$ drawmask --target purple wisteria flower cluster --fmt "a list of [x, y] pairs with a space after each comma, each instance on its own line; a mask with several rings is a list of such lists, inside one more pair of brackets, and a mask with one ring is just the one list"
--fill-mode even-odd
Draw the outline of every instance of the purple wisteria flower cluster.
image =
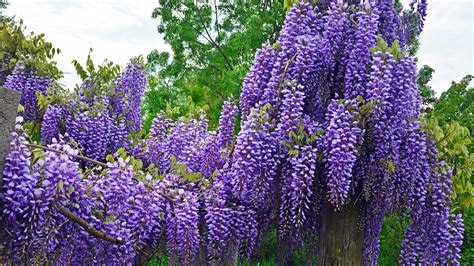
[[[229, 155], [237, 111], [235, 103], [230, 98], [225, 107], [218, 132], [208, 132], [208, 120], [201, 117], [185, 117], [174, 121], [161, 114], [153, 121], [153, 127], [146, 140], [142, 161], [138, 161], [121, 149], [107, 158], [107, 163], [95, 161], [96, 156], [85, 157], [75, 146], [77, 137], [91, 133], [85, 128], [77, 128], [73, 136], [60, 134], [55, 117], [61, 117], [61, 110], [55, 105], [48, 106], [47, 113], [49, 123], [43, 122], [43, 137], [48, 138], [48, 144], [44, 151], [36, 150], [31, 153], [19, 122], [13, 136], [13, 141], [4, 174], [6, 183], [3, 188], [2, 204], [5, 208], [1, 216], [6, 232], [15, 232], [0, 237], [5, 248], [1, 255], [5, 262], [21, 262], [26, 260], [40, 263], [48, 261], [60, 264], [86, 264], [131, 263], [148, 256], [147, 248], [161, 245], [165, 241], [170, 260], [188, 265], [199, 261], [198, 254], [204, 244], [200, 229], [206, 215], [200, 207], [206, 204], [203, 194]], [[252, 213], [238, 206], [232, 217], [244, 216], [253, 218]], [[239, 229], [240, 239], [249, 239], [249, 231], [242, 229], [242, 222], [233, 226]], [[66, 214], [64, 209], [76, 216], [76, 221]], [[89, 119], [88, 112], [83, 112], [80, 116]], [[85, 222], [88, 226], [81, 225], [78, 219]], [[244, 226], [251, 227], [255, 222]], [[99, 231], [100, 237], [93, 233]], [[141, 167], [145, 164], [151, 167]]]
[[[337, 100], [332, 100], [328, 107], [326, 115], [327, 121], [326, 131], [324, 137], [324, 154], [326, 161], [326, 168], [328, 172], [328, 190], [329, 200], [337, 209], [346, 202], [349, 195], [353, 174], [353, 169], [359, 152], [357, 148], [360, 144], [362, 136], [362, 131], [359, 123], [348, 108], [357, 108], [353, 100], [349, 103], [338, 103]], [[358, 110], [352, 110], [353, 113]]]
[[146, 80], [143, 66], [129, 64], [114, 80], [110, 88], [97, 88], [94, 77], [86, 79], [76, 92], [71, 94], [63, 101], [48, 106], [45, 112], [43, 125], [41, 131], [44, 144], [49, 144], [53, 138], [57, 138], [59, 134], [67, 135], [78, 147], [83, 155], [97, 160], [104, 161], [107, 154], [116, 152], [119, 148], [127, 146], [127, 137], [131, 134], [137, 134], [142, 128], [140, 113], [141, 100], [146, 86]]
[[141, 104], [146, 84], [145, 72], [143, 66], [130, 63], [111, 83], [110, 87], [100, 89], [96, 86], [105, 86], [101, 83], [95, 81], [93, 77], [87, 78], [75, 93], [71, 93], [68, 97], [56, 99], [53, 106], [49, 106], [44, 110], [40, 110], [37, 93], [48, 96], [47, 89], [53, 87], [52, 80], [37, 75], [35, 71], [27, 69], [20, 62], [6, 79], [5, 87], [21, 92], [20, 104], [24, 107], [23, 116], [25, 120], [39, 122], [44, 121], [41, 131], [44, 144], [48, 144], [60, 134], [66, 134], [76, 142], [84, 155], [99, 160], [104, 160], [107, 153], [114, 153], [118, 148], [126, 146], [128, 134], [137, 134], [142, 128], [141, 111]]

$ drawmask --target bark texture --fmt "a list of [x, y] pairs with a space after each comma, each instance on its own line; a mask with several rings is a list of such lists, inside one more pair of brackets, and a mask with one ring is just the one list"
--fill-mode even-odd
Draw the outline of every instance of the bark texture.
[[340, 211], [335, 211], [334, 206], [327, 202], [323, 206], [323, 210], [318, 257], [318, 266], [333, 265], [342, 265], [346, 266], [357, 265], [361, 265], [364, 236], [362, 223], [362, 219], [364, 211], [364, 206], [360, 203], [354, 201], [344, 206]]

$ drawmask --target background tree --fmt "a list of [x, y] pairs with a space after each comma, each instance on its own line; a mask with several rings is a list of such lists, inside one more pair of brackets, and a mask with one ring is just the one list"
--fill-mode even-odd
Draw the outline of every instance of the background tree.
[[442, 126], [452, 121], [458, 121], [463, 126], [468, 128], [473, 135], [474, 131], [474, 118], [473, 114], [474, 110], [474, 88], [469, 86], [473, 78], [473, 75], [466, 75], [459, 83], [453, 82], [450, 88], [446, 91], [442, 93], [438, 101], [434, 105], [434, 110], [427, 116], [436, 118]]
[[0, 20], [2, 21], [7, 19], [7, 17], [3, 14], [3, 10], [6, 9], [7, 5], [8, 5], [8, 1], [4, 0], [0, 0]]
[[423, 65], [420, 69], [418, 73], [417, 82], [418, 87], [419, 87], [420, 94], [423, 99], [423, 111], [426, 112], [432, 111], [432, 106], [435, 101], [436, 101], [435, 92], [429, 84], [428, 84], [431, 80], [434, 73], [434, 69], [427, 65]]
[[147, 59], [149, 68], [149, 90], [145, 95], [144, 108], [145, 124], [149, 126], [157, 111], [165, 109], [165, 105], [179, 106], [188, 102], [186, 96], [190, 96], [198, 106], [209, 105], [208, 114], [213, 128], [217, 125], [218, 117], [223, 101], [231, 94], [238, 96], [244, 76], [251, 64], [256, 50], [266, 41], [275, 42], [282, 25], [285, 12], [282, 4], [278, 1], [243, 1], [237, 5], [231, 2], [213, 1], [198, 3], [194, 1], [169, 1], [161, 0], [158, 7], [153, 10], [152, 17], [159, 20], [158, 32], [163, 34], [165, 42], [171, 46], [172, 54], [155, 50], [150, 53]]

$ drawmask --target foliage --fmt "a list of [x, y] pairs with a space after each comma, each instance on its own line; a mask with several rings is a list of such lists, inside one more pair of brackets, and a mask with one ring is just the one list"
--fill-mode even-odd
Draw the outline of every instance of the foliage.
[[402, 245], [404, 232], [407, 225], [406, 222], [401, 215], [389, 215], [384, 218], [383, 226], [382, 231], [380, 237], [380, 253], [379, 258], [378, 265], [397, 265], [398, 263], [400, 251]]
[[433, 73], [435, 72], [434, 69], [426, 65], [425, 65], [419, 70], [417, 78], [417, 84], [420, 91], [420, 94], [423, 100], [424, 106], [423, 105], [424, 111], [425, 112], [429, 112], [432, 110], [433, 104], [437, 99], [436, 99], [434, 90], [431, 87], [428, 83], [429, 83], [432, 78]]
[[11, 74], [13, 70], [20, 61], [28, 70], [36, 72], [40, 76], [57, 80], [58, 78], [62, 77], [62, 72], [56, 67], [56, 62], [51, 60], [55, 55], [61, 52], [58, 48], [54, 48], [52, 44], [48, 42], [44, 39], [44, 34], [35, 35], [34, 32], [27, 34], [25, 33], [26, 29], [22, 21], [17, 22], [13, 21], [0, 21], [0, 46], [1, 50], [0, 55], [0, 85], [3, 85], [7, 76]]
[[0, 21], [5, 21], [9, 18], [7, 17], [3, 14], [4, 9], [3, 11], [4, 8], [5, 10], [8, 5], [9, 4], [7, 0], [0, 0]]
[[465, 230], [461, 255], [461, 259], [460, 261], [462, 265], [468, 265], [474, 261], [474, 208], [470, 208], [470, 209], [465, 210], [464, 216]]
[[120, 66], [115, 64], [111, 62], [106, 59], [101, 65], [96, 66], [92, 60], [92, 53], [93, 51], [91, 47], [84, 66], [81, 65], [77, 60], [73, 60], [72, 63], [75, 69], [78, 76], [83, 80], [87, 82], [90, 82], [93, 87], [96, 87], [97, 93], [98, 94], [109, 91], [109, 88], [112, 84], [112, 82], [116, 77], [120, 71]]
[[[453, 82], [448, 90], [442, 93], [438, 101], [434, 104], [434, 108], [433, 112], [429, 113], [427, 117], [432, 117], [437, 119], [440, 125], [445, 125], [452, 121], [457, 121], [460, 125], [465, 127], [470, 130], [472, 136], [474, 132], [474, 87], [468, 87], [474, 76], [470, 75], [466, 75], [459, 83]], [[470, 151], [474, 153], [474, 148], [472, 144]]]
[[[279, 1], [243, 1], [237, 5], [231, 2], [213, 1], [199, 3], [192, 1], [170, 1], [162, 0], [153, 12], [152, 17], [159, 19], [158, 31], [163, 34], [166, 42], [171, 46], [172, 56], [165, 52], [152, 51], [148, 57], [150, 90], [146, 92], [144, 102], [145, 124], [150, 124], [151, 119], [155, 116], [157, 111], [164, 110], [167, 103], [173, 107], [187, 103], [187, 94], [199, 106], [209, 105], [208, 113], [212, 129], [216, 126], [219, 113], [224, 100], [231, 95], [238, 95], [243, 78], [251, 64], [256, 48], [266, 41], [275, 41], [283, 21], [284, 11]], [[157, 96], [164, 97], [157, 101]]]
[[441, 158], [452, 168], [453, 180], [452, 188], [453, 190], [454, 208], [468, 208], [474, 205], [474, 189], [472, 185], [474, 174], [474, 154], [469, 152], [468, 148], [472, 146], [472, 139], [468, 128], [461, 126], [459, 122], [453, 121], [445, 124], [441, 127], [436, 119], [424, 118], [422, 122], [424, 126], [424, 130], [430, 138], [436, 142], [440, 158]]

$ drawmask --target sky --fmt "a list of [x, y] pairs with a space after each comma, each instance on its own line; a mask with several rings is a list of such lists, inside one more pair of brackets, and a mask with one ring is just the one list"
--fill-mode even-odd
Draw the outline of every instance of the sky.
[[[95, 63], [101, 63], [105, 58], [123, 66], [128, 62], [129, 58], [139, 55], [146, 55], [154, 49], [161, 51], [170, 51], [170, 49], [156, 29], [158, 21], [151, 18], [151, 13], [158, 1], [146, 0], [47, 0], [11, 0], [4, 14], [24, 20], [27, 30], [45, 34], [47, 41], [52, 42], [54, 46], [61, 49], [62, 53], [55, 57], [59, 68], [65, 72], [64, 78], [59, 81], [68, 87], [72, 87], [81, 81], [74, 71], [71, 61], [76, 59], [83, 64], [91, 47], [93, 49], [92, 57]], [[435, 72], [431, 85], [438, 94], [448, 89], [452, 81], [459, 81], [467, 74], [474, 74], [473, 41], [474, 43], [474, 6], [472, 0], [428, 0], [428, 15], [421, 38], [421, 47], [417, 56], [420, 68], [424, 63], [434, 68]], [[403, 5], [407, 7], [410, 0], [402, 0]]]

